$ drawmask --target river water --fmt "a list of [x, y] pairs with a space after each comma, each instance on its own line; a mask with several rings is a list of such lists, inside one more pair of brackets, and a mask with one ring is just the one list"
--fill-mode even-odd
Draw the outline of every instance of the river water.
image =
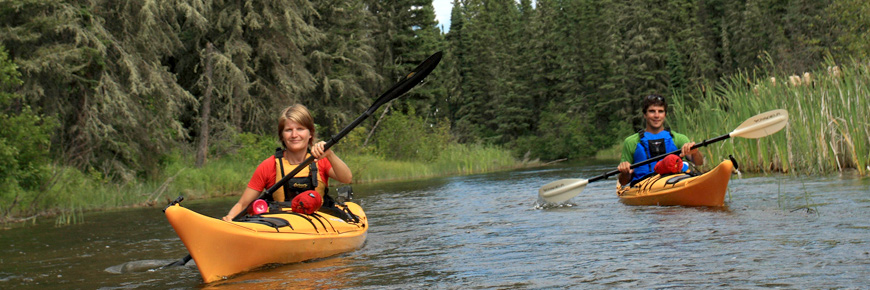
[[[751, 175], [733, 176], [724, 208], [632, 207], [618, 203], [613, 179], [590, 183], [579, 196], [560, 206], [538, 205], [537, 190], [542, 184], [564, 178], [589, 178], [613, 169], [614, 162], [558, 165], [554, 167], [397, 183], [354, 186], [356, 199], [367, 212], [371, 227], [364, 247], [356, 251], [316, 261], [264, 268], [205, 285], [193, 265], [155, 270], [145, 264], [159, 265], [185, 256], [187, 252], [158, 207], [87, 214], [83, 223], [56, 228], [52, 220], [0, 232], [0, 289], [272, 289], [305, 288], [402, 289], [420, 288], [473, 289], [560, 288], [780, 288], [803, 289], [834, 288], [867, 288], [870, 283], [870, 179], [840, 174], [817, 177], [779, 175], [767, 176]], [[210, 216], [222, 216], [237, 199], [227, 198], [204, 201], [184, 201], [185, 206]]]

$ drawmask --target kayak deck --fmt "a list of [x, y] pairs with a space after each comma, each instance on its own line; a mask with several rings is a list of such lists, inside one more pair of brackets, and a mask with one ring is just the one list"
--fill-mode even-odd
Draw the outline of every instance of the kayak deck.
[[706, 206], [715, 207], [724, 206], [724, 199], [728, 184], [734, 167], [732, 161], [725, 160], [712, 170], [699, 176], [693, 176], [683, 173], [662, 176], [654, 175], [641, 181], [630, 187], [618, 188], [617, 192], [620, 202], [627, 205], [692, 206]]
[[361, 248], [365, 240], [368, 227], [367, 218], [361, 207], [354, 202], [345, 203], [348, 210], [355, 215], [356, 219], [348, 219], [320, 212], [310, 215], [287, 213], [264, 214], [256, 216], [257, 221], [238, 221], [228, 222], [197, 213], [177, 204], [167, 207], [165, 211], [167, 218], [194, 260], [205, 283], [221, 280], [231, 275], [251, 270], [267, 264], [280, 264], [293, 263], [331, 256]]

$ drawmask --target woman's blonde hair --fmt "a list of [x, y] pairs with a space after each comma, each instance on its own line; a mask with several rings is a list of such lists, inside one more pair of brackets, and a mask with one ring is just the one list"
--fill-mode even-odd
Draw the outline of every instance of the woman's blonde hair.
[[278, 121], [278, 139], [282, 146], [286, 148], [282, 138], [282, 134], [285, 126], [288, 121], [293, 121], [307, 128], [311, 133], [311, 139], [309, 139], [308, 145], [311, 146], [314, 144], [316, 137], [316, 133], [313, 119], [308, 109], [304, 105], [296, 104], [284, 109], [281, 114]]

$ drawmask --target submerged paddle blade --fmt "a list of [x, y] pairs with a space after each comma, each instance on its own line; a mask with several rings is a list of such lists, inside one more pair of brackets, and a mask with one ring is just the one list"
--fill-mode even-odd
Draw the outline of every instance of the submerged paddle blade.
[[739, 137], [755, 139], [767, 136], [777, 132], [784, 128], [788, 121], [788, 112], [783, 109], [778, 109], [756, 115], [745, 121], [733, 131], [729, 135], [732, 137]]
[[192, 257], [189, 253], [188, 255], [184, 257], [177, 261], [170, 263], [159, 268], [160, 269], [177, 266], [183, 266], [187, 264], [192, 258]]
[[562, 202], [570, 199], [580, 194], [588, 183], [588, 180], [584, 179], [563, 179], [561, 180], [555, 181], [542, 186], [539, 190], [539, 197], [547, 202], [554, 203]]

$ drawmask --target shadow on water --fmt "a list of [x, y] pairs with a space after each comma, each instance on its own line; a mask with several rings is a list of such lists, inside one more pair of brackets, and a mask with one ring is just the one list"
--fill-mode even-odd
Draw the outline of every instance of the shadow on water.
[[[0, 289], [82, 288], [87, 289], [267, 289], [310, 288], [397, 289], [420, 288], [738, 288], [865, 288], [870, 282], [870, 192], [870, 179], [838, 175], [810, 177], [744, 175], [731, 180], [725, 208], [625, 206], [615, 197], [615, 179], [592, 183], [562, 207], [537, 207], [537, 188], [550, 181], [567, 178], [589, 178], [613, 169], [613, 162], [580, 164], [562, 164], [545, 168], [415, 181], [353, 186], [357, 201], [365, 208], [370, 224], [367, 241], [362, 249], [325, 259], [286, 265], [272, 265], [210, 284], [203, 284], [196, 267], [186, 266], [155, 270], [151, 267], [177, 260], [188, 254], [158, 207], [88, 214], [83, 223], [56, 229], [50, 222], [0, 232]], [[210, 216], [221, 216], [236, 201], [235, 197], [217, 200], [184, 202], [187, 207]]]
[[114, 274], [120, 274], [158, 270], [174, 262], [176, 260], [140, 260], [134, 261], [127, 262], [117, 265], [112, 266], [105, 269], [106, 272]]

